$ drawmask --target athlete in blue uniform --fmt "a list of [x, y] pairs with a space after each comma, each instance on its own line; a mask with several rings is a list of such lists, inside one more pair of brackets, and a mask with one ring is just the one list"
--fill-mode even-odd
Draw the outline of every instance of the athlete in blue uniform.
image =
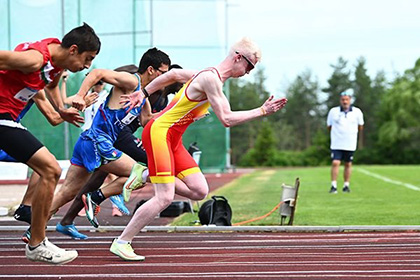
[[[138, 90], [140, 86], [144, 86], [161, 74], [167, 71], [170, 64], [169, 57], [164, 53], [154, 48], [145, 53], [145, 55], [153, 55], [162, 61], [156, 66], [148, 66], [146, 70], [149, 74], [146, 79], [144, 75], [133, 74], [102, 69], [95, 69], [87, 76], [73, 102], [73, 106], [82, 111], [85, 107], [83, 98], [89, 88], [99, 80], [103, 81], [114, 86], [111, 91], [106, 101], [100, 108], [95, 117], [91, 128], [81, 134], [75, 146], [70, 168], [67, 174], [64, 184], [54, 197], [51, 209], [51, 214], [55, 213], [57, 209], [75, 197], [77, 193], [90, 177], [90, 173], [98, 169], [120, 177], [109, 183], [107, 188], [112, 194], [103, 194], [100, 190], [92, 194], [94, 200], [103, 199], [112, 195], [121, 193], [123, 184], [127, 181], [126, 185], [140, 185], [145, 182], [147, 175], [142, 172], [146, 169], [137, 163], [129, 156], [114, 147], [115, 142], [120, 132], [141, 114], [141, 119], [148, 119], [150, 110], [141, 111], [140, 107], [127, 113], [120, 103], [120, 95]], [[98, 211], [99, 207], [94, 207], [87, 210], [87, 216], [94, 217], [93, 212]], [[98, 226], [96, 218], [90, 221], [94, 226]], [[126, 181], [130, 175], [133, 180]]]

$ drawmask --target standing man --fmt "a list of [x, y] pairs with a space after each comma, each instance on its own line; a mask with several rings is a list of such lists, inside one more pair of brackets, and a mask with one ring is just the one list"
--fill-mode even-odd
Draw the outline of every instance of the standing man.
[[150, 121], [146, 125], [143, 131], [142, 138], [147, 155], [150, 179], [155, 189], [155, 196], [139, 207], [129, 223], [120, 236], [113, 241], [110, 251], [124, 260], [139, 261], [145, 260], [144, 256], [136, 255], [130, 243], [138, 232], [153, 220], [155, 216], [168, 206], [173, 200], [175, 192], [193, 200], [202, 200], [207, 196], [209, 188], [205, 178], [197, 164], [182, 144], [182, 135], [190, 124], [208, 115], [208, 110], [210, 106], [224, 126], [231, 127], [276, 112], [285, 106], [287, 100], [283, 98], [274, 100], [272, 95], [261, 106], [251, 110], [232, 112], [228, 99], [223, 93], [223, 85], [226, 80], [232, 77], [239, 78], [250, 72], [260, 60], [262, 51], [249, 39], [245, 38], [232, 46], [227, 57], [217, 66], [205, 69], [197, 73], [189, 70], [174, 69], [154, 80], [140, 91], [123, 97], [121, 102], [131, 101], [125, 107], [130, 109], [139, 104], [152, 93], [174, 82], [181, 82], [185, 84], [167, 107]]
[[344, 161], [344, 183], [343, 192], [350, 192], [350, 184], [351, 168], [353, 159], [353, 155], [357, 147], [358, 133], [362, 131], [364, 123], [362, 111], [358, 108], [351, 105], [351, 95], [347, 92], [341, 92], [340, 105], [329, 110], [327, 120], [327, 124], [331, 137], [331, 146], [330, 144], [332, 162], [331, 175], [331, 186], [330, 193], [337, 193], [337, 178], [341, 161]]
[[40, 177], [35, 187], [32, 205], [32, 237], [26, 247], [26, 257], [32, 261], [38, 261], [56, 264], [68, 263], [77, 257], [77, 251], [66, 251], [49, 242], [45, 235], [45, 229], [55, 188], [61, 173], [61, 169], [55, 157], [29, 131], [16, 121], [25, 104], [41, 89], [45, 89], [50, 98], [53, 105], [62, 119], [78, 126], [78, 122], [84, 121], [75, 109], [65, 109], [59, 90], [58, 84], [62, 71], [66, 69], [75, 72], [89, 68], [93, 60], [100, 51], [100, 40], [89, 25], [85, 24], [72, 30], [64, 36], [62, 42], [55, 38], [50, 38], [31, 43], [25, 43], [18, 45], [14, 51], [0, 51], [0, 148], [18, 161], [26, 164], [34, 170]]

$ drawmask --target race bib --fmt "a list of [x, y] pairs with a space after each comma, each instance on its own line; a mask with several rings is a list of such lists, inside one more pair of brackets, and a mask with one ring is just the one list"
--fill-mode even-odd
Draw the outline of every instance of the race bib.
[[24, 88], [18, 92], [14, 97], [14, 98], [26, 103], [27, 102], [39, 91], [32, 89], [28, 88]]

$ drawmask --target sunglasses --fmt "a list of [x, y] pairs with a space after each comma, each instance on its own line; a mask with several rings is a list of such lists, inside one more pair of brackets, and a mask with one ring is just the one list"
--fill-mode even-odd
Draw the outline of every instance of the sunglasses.
[[245, 59], [245, 60], [248, 64], [247, 69], [246, 67], [246, 72], [250, 72], [251, 70], [255, 68], [255, 64], [250, 61], [246, 56], [242, 54], [237, 51], [235, 51], [235, 53], [241, 55], [241, 57]]
[[169, 71], [164, 71], [157, 68], [154, 69], [158, 71], [162, 74], [164, 74]]

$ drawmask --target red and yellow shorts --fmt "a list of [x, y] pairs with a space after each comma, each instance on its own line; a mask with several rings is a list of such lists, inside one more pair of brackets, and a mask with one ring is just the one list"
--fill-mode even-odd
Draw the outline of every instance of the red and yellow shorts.
[[160, 126], [155, 120], [150, 120], [144, 129], [142, 135], [142, 140], [147, 156], [148, 161], [149, 175], [152, 183], [170, 183], [175, 182], [175, 176], [181, 179], [191, 174], [202, 172], [195, 161], [182, 144], [182, 135], [183, 133], [173, 127], [168, 128]]

